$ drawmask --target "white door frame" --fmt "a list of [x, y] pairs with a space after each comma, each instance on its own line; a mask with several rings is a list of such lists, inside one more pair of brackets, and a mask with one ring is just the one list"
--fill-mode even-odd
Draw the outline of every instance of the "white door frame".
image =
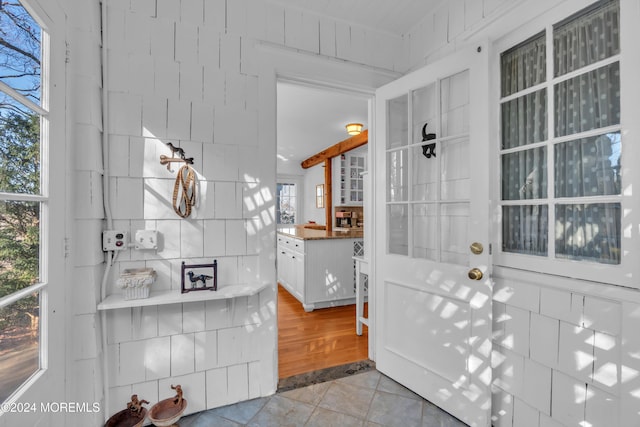
[[[266, 145], [260, 154], [264, 158], [273, 158], [273, 183], [264, 183], [275, 188], [277, 178], [275, 163], [277, 145], [276, 88], [278, 82], [282, 81], [324, 89], [368, 96], [369, 124], [370, 131], [369, 146], [374, 142], [375, 117], [374, 108], [374, 95], [377, 88], [400, 77], [403, 74], [380, 68], [346, 62], [316, 55], [305, 55], [295, 51], [265, 43], [256, 42], [253, 48], [260, 59], [261, 67], [259, 72], [261, 107], [260, 128], [265, 130]], [[374, 295], [369, 295], [369, 358], [375, 361], [374, 346], [375, 314], [372, 310]], [[369, 233], [365, 240], [371, 255], [370, 262], [375, 266], [374, 250], [376, 239], [375, 233]], [[260, 270], [267, 272], [274, 267], [272, 262], [260, 265]], [[371, 165], [374, 160], [372, 150], [369, 148], [367, 162]], [[372, 199], [372, 207], [375, 206], [374, 189], [372, 184], [370, 191]], [[278, 376], [277, 372], [278, 360], [276, 356], [274, 363], [276, 384]], [[276, 328], [275, 341], [276, 355], [278, 334]], [[371, 272], [368, 280], [372, 283], [374, 279]], [[277, 277], [274, 269], [273, 278], [275, 284]], [[367, 222], [371, 224], [373, 212]], [[272, 258], [275, 259], [275, 243]], [[274, 298], [277, 290], [274, 284]]]

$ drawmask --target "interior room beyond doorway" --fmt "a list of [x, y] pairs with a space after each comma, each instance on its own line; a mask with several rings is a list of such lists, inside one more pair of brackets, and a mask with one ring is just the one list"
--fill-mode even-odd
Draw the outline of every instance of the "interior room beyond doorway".
[[[277, 159], [278, 191], [286, 186], [287, 190], [277, 194], [278, 237], [283, 230], [309, 226], [324, 229], [329, 220], [332, 227], [339, 226], [335, 217], [350, 208], [363, 212], [363, 190], [359, 187], [360, 197], [351, 198], [351, 181], [357, 186], [360, 176], [345, 179], [340, 170], [351, 172], [351, 168], [345, 166], [351, 159], [352, 150], [346, 158], [334, 157], [333, 165], [320, 164], [304, 169], [301, 162], [350, 137], [345, 126], [355, 122], [366, 124], [368, 120], [368, 97], [362, 94], [286, 81], [277, 83]], [[320, 269], [318, 280], [310, 279], [311, 266], [323, 263], [323, 255], [315, 252], [312, 246], [318, 248], [318, 242], [301, 237], [300, 246], [278, 249], [278, 337], [279, 379], [368, 359], [368, 329], [360, 336], [356, 335], [355, 272], [353, 257], [356, 244], [363, 248], [363, 214], [351, 221], [359, 233], [358, 242], [332, 237], [323, 241], [322, 253], [345, 254], [329, 262], [330, 267]], [[327, 170], [333, 182], [333, 193], [326, 191], [319, 196], [317, 188], [326, 189]], [[364, 171], [367, 145], [357, 148]], [[325, 197], [319, 204], [318, 197]]]

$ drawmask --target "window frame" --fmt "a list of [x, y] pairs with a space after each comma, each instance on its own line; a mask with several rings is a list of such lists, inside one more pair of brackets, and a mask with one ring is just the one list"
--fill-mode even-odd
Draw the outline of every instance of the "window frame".
[[[275, 214], [276, 220], [276, 226], [288, 226], [299, 223], [302, 213], [302, 205], [303, 207], [302, 199], [303, 183], [301, 179], [294, 175], [277, 175], [276, 186], [276, 210]], [[294, 223], [291, 224], [278, 222], [279, 215], [280, 197], [277, 189], [280, 184], [295, 185], [296, 190], [295, 203], [295, 216]]]
[[[629, 190], [634, 186], [638, 187], [638, 172], [624, 167], [640, 154], [640, 150], [624, 135], [633, 134], [633, 129], [640, 129], [633, 121], [634, 112], [638, 113], [638, 105], [633, 96], [625, 96], [625, 93], [640, 93], [640, 84], [632, 79], [640, 64], [636, 58], [631, 59], [634, 40], [640, 32], [632, 23], [636, 17], [625, 10], [633, 8], [632, 0], [620, 0], [620, 53], [606, 59], [556, 77], [553, 72], [553, 28], [579, 12], [596, 4], [598, 0], [568, 2], [546, 12], [500, 38], [493, 44], [490, 65], [492, 79], [491, 84], [492, 140], [492, 195], [494, 209], [493, 256], [494, 265], [532, 271], [542, 272], [603, 283], [635, 288], [640, 288], [640, 282], [635, 278], [640, 270], [636, 259], [640, 244], [640, 238], [633, 225], [638, 223], [638, 197], [634, 198]], [[547, 88], [547, 116], [548, 135], [544, 142], [523, 146], [527, 149], [539, 146], [547, 146], [547, 174], [548, 188], [554, 189], [554, 147], [561, 142], [617, 131], [622, 133], [621, 195], [572, 198], [560, 198], [548, 193], [546, 198], [526, 200], [526, 204], [547, 204], [549, 213], [548, 252], [545, 257], [502, 251], [502, 206], [521, 205], [502, 200], [502, 156], [505, 152], [501, 146], [502, 131], [501, 108], [502, 102], [542, 89]], [[597, 263], [593, 261], [559, 258], [555, 256], [554, 230], [555, 206], [572, 200], [579, 204], [595, 202], [607, 203], [612, 202], [621, 203], [621, 249], [620, 264]], [[620, 124], [559, 137], [555, 135], [553, 111], [554, 85], [615, 62], [620, 62]], [[546, 79], [544, 83], [538, 84], [503, 98], [501, 90], [501, 53], [534, 37], [544, 31], [547, 47], [546, 58]]]
[[[39, 217], [39, 282], [0, 298], [0, 307], [6, 307], [38, 291], [39, 305], [38, 343], [39, 365], [38, 369], [34, 372], [5, 399], [4, 404], [10, 404], [17, 401], [29, 391], [32, 387], [48, 370], [50, 357], [49, 352], [49, 341], [48, 333], [50, 329], [49, 306], [49, 274], [51, 242], [50, 233], [52, 229], [49, 225], [51, 221], [50, 172], [50, 159], [49, 152], [51, 111], [50, 106], [52, 49], [51, 34], [52, 23], [49, 19], [48, 14], [37, 5], [27, 0], [18, 0], [22, 6], [39, 26], [41, 34], [41, 48], [40, 106], [5, 83], [0, 81], [0, 90], [38, 115], [40, 119], [40, 190], [38, 194], [9, 193], [0, 191], [0, 201], [17, 201], [38, 203], [40, 208]], [[5, 415], [0, 409], [0, 416]]]

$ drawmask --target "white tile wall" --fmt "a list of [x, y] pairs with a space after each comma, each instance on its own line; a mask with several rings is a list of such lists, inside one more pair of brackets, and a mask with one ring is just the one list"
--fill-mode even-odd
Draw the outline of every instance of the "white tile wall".
[[[623, 317], [622, 303], [605, 298], [549, 287], [549, 278], [539, 280], [544, 286], [529, 282], [509, 280], [496, 277], [494, 308], [493, 361], [494, 407], [493, 414], [495, 425], [525, 426], [530, 425], [556, 427], [561, 425], [620, 426], [619, 416], [622, 402], [619, 378], [623, 367], [620, 336], [624, 323], [630, 320]], [[512, 410], [512, 420], [507, 419]], [[528, 342], [526, 346], [521, 340]]]

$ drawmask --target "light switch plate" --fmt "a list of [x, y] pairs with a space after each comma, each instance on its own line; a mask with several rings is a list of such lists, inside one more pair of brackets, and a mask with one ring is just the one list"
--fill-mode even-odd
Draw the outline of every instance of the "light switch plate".
[[158, 239], [158, 232], [155, 230], [137, 230], [135, 234], [134, 245], [135, 250], [153, 250], [157, 249]]

